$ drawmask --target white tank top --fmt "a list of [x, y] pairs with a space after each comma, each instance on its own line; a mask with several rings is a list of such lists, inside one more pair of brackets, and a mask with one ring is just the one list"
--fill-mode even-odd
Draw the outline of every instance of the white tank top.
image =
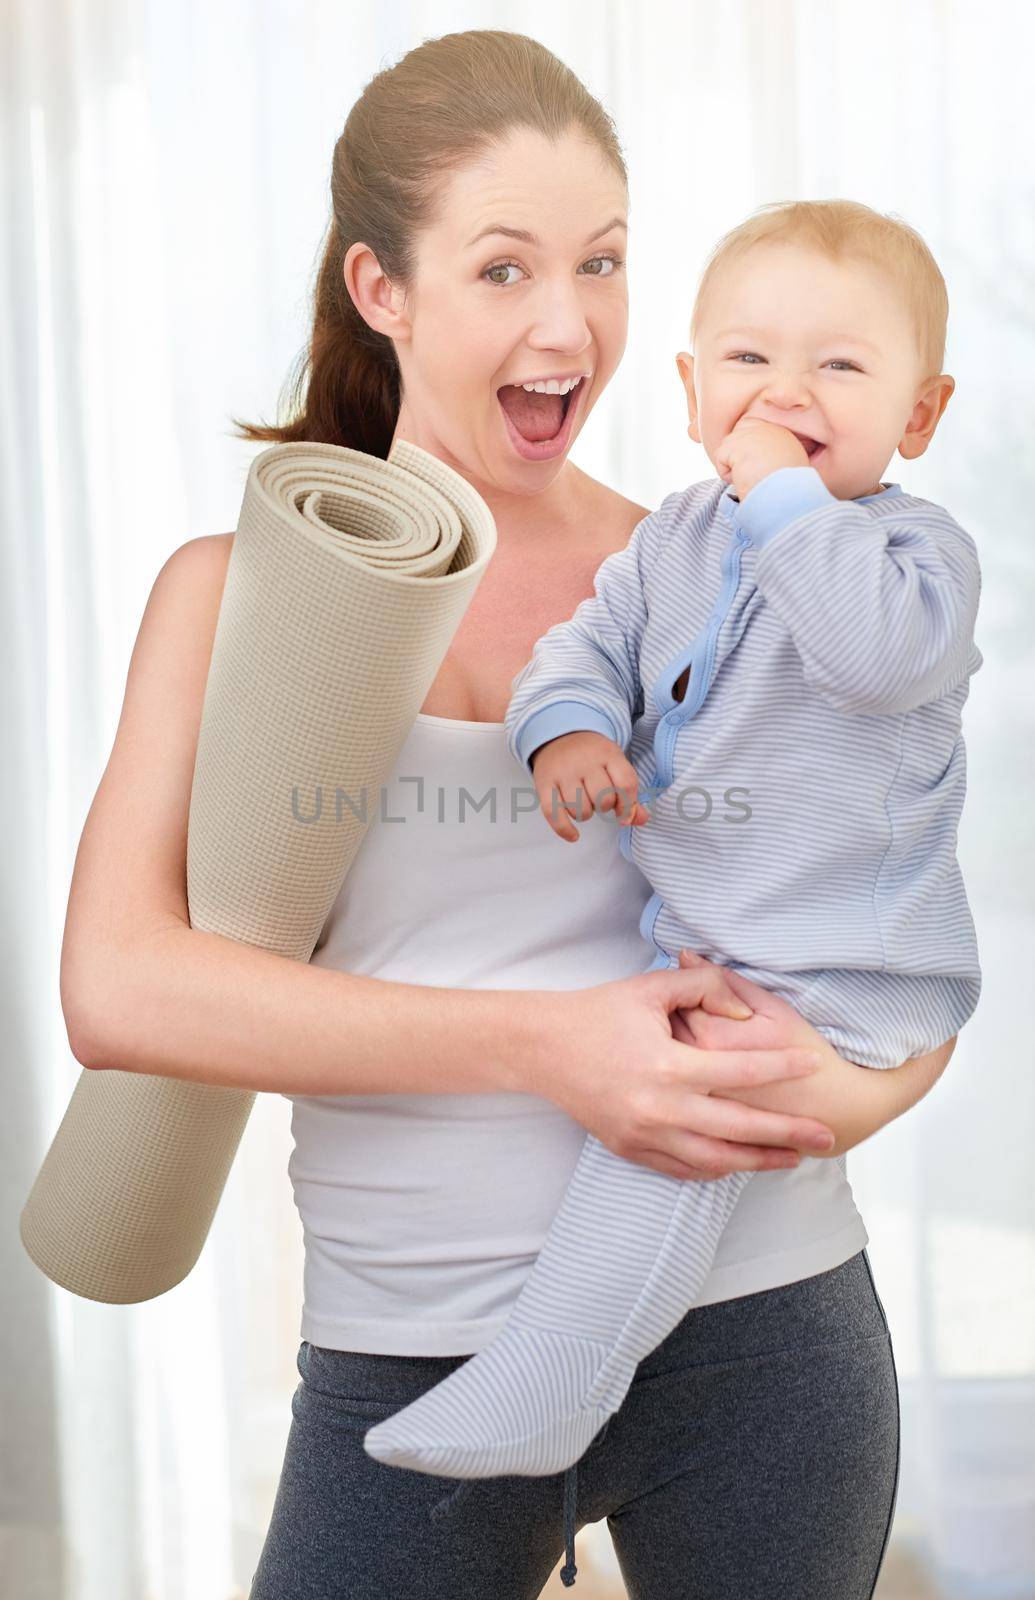
[[[403, 1355], [457, 1355], [480, 1350], [500, 1331], [549, 1229], [579, 1156], [586, 1130], [552, 1102], [524, 1092], [293, 1096], [290, 1175], [304, 1236], [303, 1340], [336, 1349]], [[418, 715], [382, 793], [371, 793], [369, 826], [312, 954], [312, 963], [397, 982], [467, 988], [571, 990], [644, 972], [654, 955], [637, 926], [651, 886], [619, 850], [615, 820], [594, 815], [581, 824], [576, 845], [558, 839], [541, 815], [533, 785], [506, 749], [503, 726]], [[698, 1300], [699, 1305], [741, 1296], [830, 1270], [869, 1242], [840, 1158], [802, 1158], [798, 1168], [757, 1174], [741, 1195]]]

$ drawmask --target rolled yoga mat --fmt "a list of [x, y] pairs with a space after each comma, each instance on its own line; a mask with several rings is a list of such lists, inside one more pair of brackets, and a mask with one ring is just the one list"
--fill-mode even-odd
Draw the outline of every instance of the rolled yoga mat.
[[[409, 442], [398, 442], [385, 460], [326, 443], [288, 443], [258, 453], [250, 465], [220, 608], [205, 693], [190, 802], [187, 855], [190, 924], [307, 963], [411, 726], [496, 546], [496, 526], [484, 501], [459, 474]], [[163, 1293], [186, 1277], [202, 1249], [255, 1098], [253, 1091], [105, 1068], [84, 1069], [20, 1216], [20, 1234], [30, 1258], [58, 1285], [96, 1302], [135, 1303]]]

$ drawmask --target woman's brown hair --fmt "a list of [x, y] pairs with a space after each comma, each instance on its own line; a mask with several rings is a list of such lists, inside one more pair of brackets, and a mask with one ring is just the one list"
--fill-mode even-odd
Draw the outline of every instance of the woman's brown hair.
[[522, 34], [493, 30], [469, 30], [426, 41], [371, 79], [351, 110], [333, 151], [330, 185], [332, 210], [315, 288], [311, 336], [290, 383], [287, 420], [276, 425], [243, 423], [232, 417], [238, 436], [254, 441], [306, 441], [339, 444], [386, 459], [394, 432], [400, 404], [400, 374], [392, 339], [369, 326], [355, 306], [344, 280], [343, 263], [350, 246], [360, 240], [370, 247], [389, 281], [407, 291], [414, 279], [417, 235], [433, 223], [440, 194], [454, 171], [520, 126], [555, 140], [575, 129], [594, 142], [627, 184], [626, 167], [612, 118], [569, 68], [538, 41]]

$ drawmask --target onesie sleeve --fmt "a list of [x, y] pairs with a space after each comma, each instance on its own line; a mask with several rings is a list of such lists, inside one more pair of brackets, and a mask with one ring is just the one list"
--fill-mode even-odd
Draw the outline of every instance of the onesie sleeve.
[[548, 740], [573, 731], [599, 731], [625, 750], [631, 738], [633, 710], [640, 690], [639, 652], [647, 615], [646, 580], [672, 530], [671, 511], [679, 495], [672, 495], [638, 523], [625, 547], [604, 559], [594, 577], [594, 595], [581, 601], [571, 618], [554, 625], [536, 641], [530, 659], [511, 681], [512, 694], [505, 718], [505, 733], [510, 753], [531, 773], [530, 757]]
[[806, 679], [839, 709], [865, 714], [908, 712], [940, 697], [980, 667], [983, 660], [972, 639], [980, 592], [980, 569], [975, 543], [943, 508], [908, 497], [901, 513], [876, 517], [866, 506], [832, 496], [814, 467], [779, 468], [755, 486], [739, 505], [738, 522], [758, 550], [755, 574], [758, 588], [789, 631], [803, 663]]

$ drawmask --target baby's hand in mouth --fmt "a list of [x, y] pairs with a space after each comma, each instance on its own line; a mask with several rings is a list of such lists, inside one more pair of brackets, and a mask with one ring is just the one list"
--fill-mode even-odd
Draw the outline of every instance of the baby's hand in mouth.
[[742, 501], [760, 481], [782, 467], [809, 465], [824, 447], [822, 442], [784, 426], [757, 418], [742, 417], [719, 446], [716, 455], [716, 466], [721, 477], [732, 484], [737, 497]]

